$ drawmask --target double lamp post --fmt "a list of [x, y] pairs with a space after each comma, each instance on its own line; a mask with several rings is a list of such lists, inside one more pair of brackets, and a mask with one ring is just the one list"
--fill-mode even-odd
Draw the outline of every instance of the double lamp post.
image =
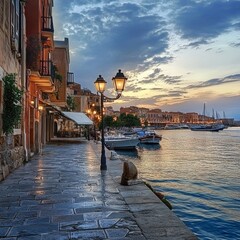
[[101, 157], [101, 161], [100, 170], [107, 170], [106, 158], [105, 151], [105, 145], [104, 130], [103, 111], [103, 103], [109, 101], [113, 101], [119, 98], [124, 90], [127, 78], [124, 75], [121, 71], [122, 70], [119, 70], [115, 77], [112, 78], [112, 80], [116, 93], [117, 91], [117, 96], [114, 98], [107, 97], [103, 94], [106, 88], [106, 82], [100, 74], [99, 76], [94, 83], [96, 88], [97, 92], [99, 92], [101, 96], [101, 107], [100, 109], [102, 126], [101, 131], [101, 140], [102, 146]]

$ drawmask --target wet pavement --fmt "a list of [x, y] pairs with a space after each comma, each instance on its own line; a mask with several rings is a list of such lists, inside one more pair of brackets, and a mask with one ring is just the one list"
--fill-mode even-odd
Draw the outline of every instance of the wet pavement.
[[197, 239], [187, 227], [158, 199], [146, 185], [142, 183], [130, 186], [120, 186], [120, 179], [122, 172], [122, 162], [118, 160], [107, 160], [108, 171], [100, 172], [100, 144], [86, 141], [76, 143], [62, 143], [50, 144], [44, 147], [42, 155], [34, 156], [31, 161], [22, 166], [0, 183], [0, 239], [9, 240], [38, 240], [95, 239], [123, 239], [127, 240], [160, 239], [172, 240], [183, 239]]

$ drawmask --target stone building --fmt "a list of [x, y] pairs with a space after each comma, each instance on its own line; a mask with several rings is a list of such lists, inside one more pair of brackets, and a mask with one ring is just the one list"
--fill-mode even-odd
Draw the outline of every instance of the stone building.
[[[64, 41], [54, 41], [54, 49], [52, 53], [52, 58], [56, 73], [55, 74], [55, 92], [54, 93], [50, 95], [50, 100], [53, 104], [62, 108], [63, 109], [67, 109], [67, 101], [66, 103], [67, 95], [67, 84], [69, 69], [70, 60], [69, 53], [69, 42], [68, 38], [65, 38]], [[59, 76], [59, 78], [56, 77], [57, 76]]]
[[186, 113], [185, 116], [185, 122], [188, 123], [198, 123], [199, 121], [198, 117], [198, 113], [190, 112], [192, 113]]
[[136, 116], [138, 116], [139, 110], [139, 108], [134, 106], [129, 106], [131, 107], [121, 107], [120, 110], [120, 114], [125, 113], [126, 115], [129, 114]]
[[74, 102], [74, 111], [79, 112], [81, 112], [81, 85], [78, 83], [76, 83], [71, 81], [69, 82], [68, 80], [67, 87], [67, 96], [68, 96], [72, 98]]
[[97, 110], [99, 113], [100, 101], [100, 96], [91, 92], [89, 89], [82, 89], [80, 97], [81, 97], [81, 112], [85, 112], [85, 113], [91, 108], [94, 106]]
[[[4, 179], [7, 175], [23, 163], [26, 158], [25, 128], [23, 122], [15, 127], [13, 134], [5, 135], [2, 130], [3, 118], [3, 111], [4, 103], [3, 99], [4, 91], [4, 87], [3, 78], [9, 74], [16, 74], [16, 84], [19, 89], [25, 90], [25, 74], [26, 70], [25, 65], [25, 13], [24, 11], [25, 5], [24, 1], [17, 1], [1, 0], [0, 3], [0, 70], [0, 181]], [[24, 99], [23, 97], [22, 106], [22, 111], [24, 114]]]
[[162, 117], [163, 113], [162, 113], [161, 109], [151, 109], [153, 110], [149, 110], [147, 113], [147, 119], [146, 119], [148, 123], [148, 125], [153, 126], [161, 126], [162, 120], [163, 118]]

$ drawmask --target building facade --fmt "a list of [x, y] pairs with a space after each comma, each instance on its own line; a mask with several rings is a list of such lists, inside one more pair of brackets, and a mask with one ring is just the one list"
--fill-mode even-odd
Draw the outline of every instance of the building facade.
[[[24, 122], [23, 119], [17, 127], [16, 125], [13, 134], [4, 135], [3, 130], [3, 118], [8, 116], [3, 116], [4, 100], [4, 85], [3, 78], [11, 74], [15, 74], [15, 82], [17, 87], [25, 91], [25, 58], [25, 10], [25, 5], [24, 1], [16, 0], [12, 1], [6, 0], [0, 0], [0, 7], [0, 57], [0, 181], [4, 179], [7, 175], [23, 163], [26, 159], [25, 130]], [[23, 110], [24, 108], [24, 97], [21, 103]]]
[[54, 49], [52, 53], [52, 58], [55, 69], [55, 92], [52, 94], [50, 94], [50, 100], [53, 104], [62, 108], [63, 109], [67, 109], [67, 101], [66, 103], [67, 95], [67, 85], [69, 69], [70, 60], [69, 53], [69, 42], [68, 38], [65, 38], [64, 41], [54, 41]]
[[26, 136], [28, 152], [32, 154], [38, 153], [46, 142], [46, 123], [45, 100], [48, 99], [48, 94], [55, 92], [54, 77], [54, 68], [52, 58], [52, 53], [54, 49], [54, 33], [52, 13], [53, 1], [51, 0], [32, 0], [26, 2], [26, 25], [27, 45], [26, 54], [27, 76], [26, 110], [25, 111], [25, 120], [27, 132]]

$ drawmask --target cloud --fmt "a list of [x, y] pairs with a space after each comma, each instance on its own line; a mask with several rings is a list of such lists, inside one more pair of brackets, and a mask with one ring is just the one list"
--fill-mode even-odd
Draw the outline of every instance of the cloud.
[[163, 74], [159, 74], [159, 72], [155, 72], [153, 73], [148, 75], [145, 79], [138, 81], [139, 84], [143, 84], [156, 83], [158, 81], [163, 82], [170, 85], [174, 84], [178, 84], [182, 81], [181, 78], [183, 76], [171, 76]]
[[193, 84], [195, 85], [190, 85], [187, 87], [185, 88], [188, 89], [203, 88], [208, 87], [215, 86], [223, 84], [236, 82], [240, 82], [240, 74], [234, 74], [236, 75], [231, 75], [223, 78], [219, 78], [211, 79], [201, 83]]
[[[212, 67], [211, 72], [219, 71], [219, 77], [223, 74], [217, 64], [221, 63], [221, 57], [225, 57], [223, 61], [225, 68], [236, 73], [236, 64], [240, 58], [233, 55], [238, 53], [239, 47], [240, 13], [240, 0], [174, 0], [170, 1], [164, 0], [126, 0], [122, 1], [114, 0], [70, 0], [66, 1], [54, 0], [54, 15], [55, 35], [59, 40], [69, 37], [71, 60], [70, 71], [74, 72], [76, 82], [80, 82], [82, 86], [94, 91], [94, 82], [100, 73], [106, 81], [110, 81], [120, 67], [128, 79], [126, 90], [135, 97], [124, 97], [117, 101], [118, 105], [152, 105], [156, 107], [164, 101], [168, 103], [174, 103], [187, 100], [190, 95], [187, 91], [193, 89], [203, 88], [240, 81], [240, 74], [230, 75], [224, 78], [206, 78], [203, 72], [207, 75], [208, 69], [204, 72], [200, 67], [202, 62], [212, 61], [208, 68]], [[209, 80], [202, 82], [194, 81], [193, 76]], [[230, 55], [227, 50], [234, 46], [236, 51]], [[152, 94], [151, 96], [137, 96], [148, 91]], [[105, 94], [114, 94], [109, 89]], [[216, 55], [218, 61], [214, 64]], [[213, 96], [219, 96], [215, 91]], [[159, 95], [152, 96], [157, 93], [163, 93]], [[192, 107], [190, 101], [188, 108]], [[204, 53], [205, 58], [201, 59]], [[194, 62], [198, 63], [197, 68]], [[189, 69], [185, 68], [186, 64]]]
[[234, 42], [230, 44], [232, 47], [240, 47], [240, 42]]
[[126, 88], [128, 90], [126, 91], [138, 92], [143, 90], [145, 89], [141, 87], [136, 85], [132, 85], [128, 86], [128, 84]]
[[[135, 69], [141, 64], [150, 65], [158, 63], [170, 61], [171, 58], [165, 57], [159, 57], [161, 53], [165, 53], [168, 47], [169, 38], [168, 33], [165, 28], [166, 23], [162, 17], [150, 11], [156, 6], [152, 4], [138, 4], [135, 0], [135, 3], [122, 3], [118, 1], [88, 1], [86, 4], [81, 1], [65, 1], [55, 0], [56, 9], [55, 12], [64, 24], [57, 24], [62, 29], [59, 31], [62, 35], [71, 37], [70, 46], [72, 50], [71, 61], [71, 68], [76, 70], [76, 76], [81, 79], [82, 85], [86, 85], [96, 77], [89, 70], [89, 66], [98, 74], [105, 75], [107, 79], [111, 79], [111, 73], [122, 67], [125, 71]], [[61, 15], [58, 12], [59, 9], [66, 13]], [[146, 59], [153, 59], [148, 63]]]
[[201, 45], [205, 44], [209, 44], [209, 41], [205, 40], [206, 39], [202, 39], [197, 41], [192, 42], [187, 45], [188, 47], [197, 48]]
[[154, 78], [158, 77], [158, 76], [161, 71], [161, 69], [159, 68], [154, 69], [154, 72], [147, 77], [152, 78]]
[[187, 91], [181, 90], [172, 90], [168, 92], [168, 95], [172, 97], [178, 97], [182, 96], [187, 93]]
[[176, 6], [179, 10], [176, 9], [174, 22], [176, 29], [180, 33], [183, 38], [190, 39], [199, 39], [205, 43], [204, 40], [211, 39], [215, 38], [223, 33], [228, 31], [233, 28], [240, 30], [239, 29], [240, 16], [239, 12], [240, 6], [240, 1], [235, 0], [229, 1], [218, 0], [208, 1], [197, 1], [199, 2], [189, 0], [181, 1], [183, 0], [178, 0]]

